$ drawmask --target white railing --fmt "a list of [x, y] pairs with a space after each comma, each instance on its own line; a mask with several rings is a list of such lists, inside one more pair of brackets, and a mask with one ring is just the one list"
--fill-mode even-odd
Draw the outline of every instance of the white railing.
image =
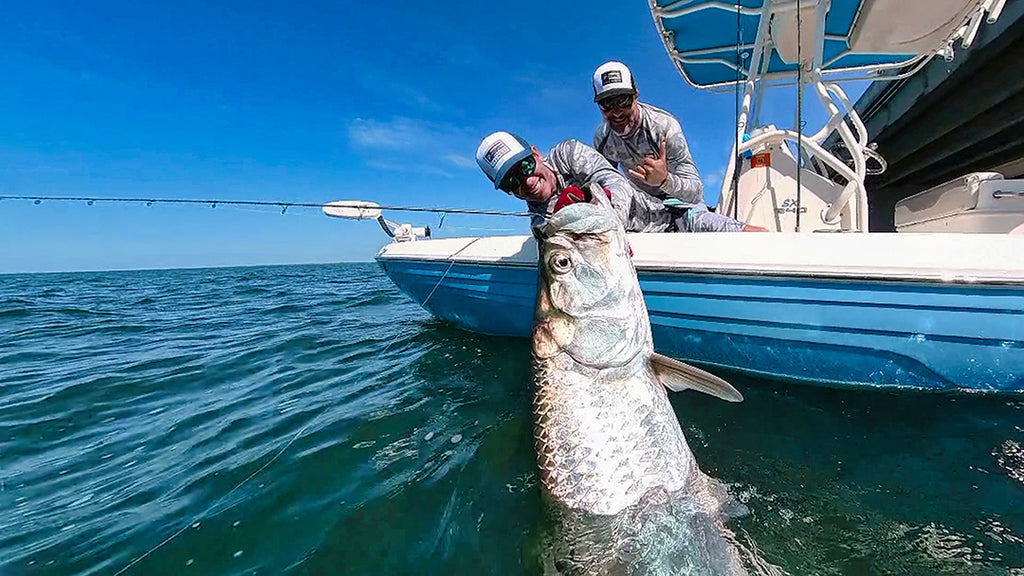
[[[854, 227], [862, 232], [868, 229], [867, 196], [865, 186], [868, 158], [874, 159], [880, 165], [872, 174], [885, 169], [885, 161], [868, 146], [866, 127], [838, 82], [856, 78], [862, 73], [875, 80], [893, 80], [907, 77], [917, 72], [936, 55], [951, 58], [954, 43], [959, 39], [965, 48], [971, 45], [983, 20], [992, 23], [999, 17], [1006, 0], [982, 0], [962, 25], [954, 29], [937, 49], [891, 63], [828, 69], [842, 55], [824, 62], [825, 22], [831, 0], [803, 0], [805, 9], [815, 5], [813, 51], [797, 58], [798, 71], [766, 72], [769, 59], [774, 48], [768, 24], [781, 13], [793, 12], [797, 5], [793, 0], [765, 0], [759, 9], [716, 1], [693, 3], [682, 8], [660, 7], [649, 0], [656, 24], [671, 58], [685, 79], [693, 85], [683, 69], [684, 65], [713, 63], [723, 65], [737, 72], [737, 80], [697, 87], [711, 89], [733, 87], [742, 81], [743, 93], [737, 117], [735, 139], [721, 189], [723, 206], [737, 203], [738, 190], [732, 189], [740, 155], [766, 145], [790, 142], [798, 144], [797, 169], [813, 164], [826, 166], [847, 181], [838, 198], [819, 215], [825, 224], [832, 225], [838, 223], [845, 206], [852, 205]], [[754, 43], [732, 47], [706, 48], [682, 52], [671, 46], [671, 33], [665, 29], [660, 19], [681, 16], [708, 9], [727, 10], [748, 16], [760, 15]], [[829, 116], [820, 130], [809, 136], [795, 130], [772, 129], [748, 138], [751, 124], [756, 124], [761, 96], [766, 87], [798, 83], [811, 86]], [[821, 145], [834, 131], [850, 156], [849, 165]], [[750, 59], [745, 67], [722, 57], [722, 52], [733, 49]], [[811, 153], [804, 159], [804, 149]]]

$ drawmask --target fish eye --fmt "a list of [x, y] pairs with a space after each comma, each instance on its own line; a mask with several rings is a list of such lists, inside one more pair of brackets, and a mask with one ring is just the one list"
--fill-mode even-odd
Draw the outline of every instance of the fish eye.
[[555, 252], [549, 259], [549, 265], [553, 272], [561, 274], [569, 271], [572, 267], [572, 260], [568, 254], [564, 252]]

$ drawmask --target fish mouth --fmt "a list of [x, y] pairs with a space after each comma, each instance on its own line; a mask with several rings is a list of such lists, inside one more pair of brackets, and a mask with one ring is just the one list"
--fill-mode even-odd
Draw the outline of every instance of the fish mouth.
[[573, 204], [561, 209], [537, 230], [543, 239], [547, 240], [557, 235], [594, 235], [606, 233], [619, 226], [617, 218], [613, 212], [607, 208], [598, 205], [580, 202]]
[[593, 370], [617, 369], [634, 362], [646, 342], [644, 328], [638, 322], [636, 299], [641, 298], [626, 248], [623, 229], [615, 212], [606, 204], [579, 202], [565, 207], [536, 229], [540, 243], [540, 281], [533, 336], [535, 356], [544, 358], [566, 353], [577, 365]]

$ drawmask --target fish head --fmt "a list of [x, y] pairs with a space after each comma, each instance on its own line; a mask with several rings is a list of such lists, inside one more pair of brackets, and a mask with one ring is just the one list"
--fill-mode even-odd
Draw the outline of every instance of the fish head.
[[630, 255], [624, 229], [608, 204], [574, 203], [560, 210], [536, 231], [540, 242], [539, 276], [533, 335], [533, 350], [536, 357], [545, 359], [565, 352], [580, 364], [598, 369], [625, 365], [651, 345], [649, 320]]

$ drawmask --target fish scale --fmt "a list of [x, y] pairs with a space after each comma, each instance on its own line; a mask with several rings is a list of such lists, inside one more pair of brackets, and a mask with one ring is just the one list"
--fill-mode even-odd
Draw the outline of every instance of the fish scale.
[[541, 482], [551, 494], [571, 507], [599, 514], [611, 514], [639, 500], [650, 489], [659, 487], [671, 491], [682, 488], [695, 468], [693, 459], [663, 388], [648, 371], [642, 382], [633, 381], [627, 386], [621, 382], [590, 378], [546, 365], [537, 381], [534, 398], [535, 438]]

